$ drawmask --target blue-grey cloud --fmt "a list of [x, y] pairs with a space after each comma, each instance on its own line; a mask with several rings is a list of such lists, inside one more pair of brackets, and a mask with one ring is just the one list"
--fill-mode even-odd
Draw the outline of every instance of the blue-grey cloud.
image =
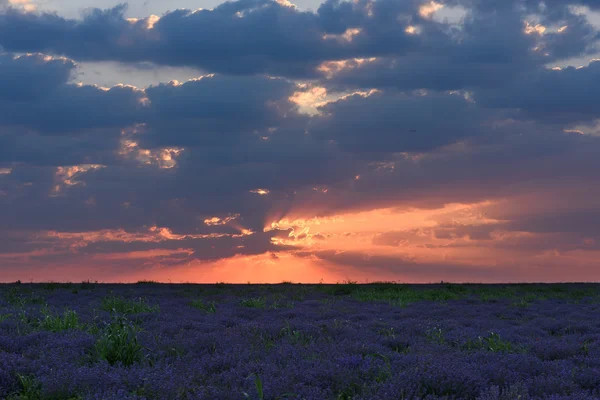
[[[548, 63], [573, 57], [597, 54], [597, 30], [581, 15], [574, 14], [564, 5], [535, 11], [540, 14], [541, 23], [566, 26], [561, 32], [549, 30], [542, 35], [535, 32], [527, 33], [525, 29], [528, 13], [534, 13], [533, 7], [525, 8], [520, 11], [514, 6], [510, 7], [493, 6], [488, 9], [470, 8], [461, 27], [442, 27], [437, 23], [427, 22], [418, 26], [421, 31], [418, 36], [423, 38], [416, 49], [407, 54], [391, 55], [340, 70], [327, 80], [327, 85], [332, 88], [359, 87], [395, 88], [402, 90], [427, 89], [436, 90], [476, 90], [480, 88], [499, 88], [526, 74], [541, 71]], [[558, 7], [562, 10], [560, 18], [552, 13]]]
[[[397, 86], [410, 79], [411, 67], [402, 62], [405, 56], [424, 65], [434, 59], [439, 60], [440, 72], [434, 82], [444, 81], [447, 76], [456, 76], [458, 69], [475, 76], [470, 80], [462, 78], [463, 84], [475, 85], [484, 80], [483, 74], [502, 74], [496, 81], [512, 76], [517, 68], [529, 68], [559, 59], [590, 53], [595, 47], [597, 31], [582, 16], [571, 13], [565, 4], [551, 3], [545, 9], [535, 8], [542, 21], [570, 25], [566, 31], [542, 36], [524, 34], [526, 16], [534, 10], [533, 4], [517, 7], [517, 2], [446, 2], [450, 5], [464, 6], [468, 12], [461, 28], [450, 26], [420, 15], [421, 1], [398, 2], [389, 0], [347, 2], [327, 1], [315, 12], [305, 12], [268, 0], [240, 0], [222, 4], [211, 10], [178, 10], [166, 13], [157, 20], [149, 17], [130, 22], [124, 17], [125, 5], [106, 10], [91, 9], [79, 20], [66, 19], [50, 13], [28, 13], [10, 8], [0, 14], [0, 44], [9, 52], [42, 52], [62, 54], [77, 60], [97, 61], [108, 60], [134, 63], [151, 62], [162, 65], [197, 67], [204, 70], [229, 74], [266, 74], [291, 77], [316, 77], [321, 74], [317, 68], [323, 61], [375, 57], [389, 58], [389, 68], [397, 71]], [[364, 83], [371, 67], [365, 66], [352, 73], [342, 74], [336, 81], [349, 84]], [[412, 68], [416, 76], [413, 85], [420, 81], [427, 87], [436, 87], [424, 82], [421, 70]], [[409, 25], [418, 28], [418, 35], [407, 32]], [[460, 86], [461, 82], [448, 83], [436, 86]], [[347, 31], [346, 39], [340, 37]], [[536, 46], [541, 50], [531, 51]]]
[[356, 94], [319, 107], [323, 115], [312, 119], [310, 130], [315, 137], [327, 140], [335, 140], [343, 150], [354, 152], [378, 152], [382, 153], [399, 152], [424, 152], [456, 142], [462, 139], [481, 134], [483, 130], [482, 123], [486, 120], [485, 111], [478, 110], [476, 105], [458, 94], [441, 94], [437, 93], [414, 94], [397, 93], [393, 92], [373, 93], [367, 96]]
[[297, 106], [288, 99], [296, 89], [295, 83], [281, 79], [271, 79], [264, 77], [237, 77], [215, 76], [187, 82], [182, 85], [164, 84], [149, 87], [145, 91], [150, 103], [144, 114], [144, 120], [147, 124], [145, 133], [142, 137], [142, 144], [149, 146], [194, 146], [235, 145], [243, 135], [250, 135], [258, 131], [263, 132], [270, 128], [277, 128], [287, 119], [297, 118]]
[[559, 70], [542, 69], [528, 74], [524, 74], [503, 87], [495, 90], [482, 90], [475, 93], [475, 100], [484, 107], [515, 109], [519, 111], [516, 117], [528, 119], [532, 118], [543, 121], [565, 124], [580, 122], [590, 123], [599, 118], [600, 100], [594, 95], [600, 88], [600, 61], [592, 61], [589, 65], [581, 68], [569, 67]]
[[87, 13], [81, 21], [68, 20], [49, 13], [33, 14], [11, 9], [0, 15], [0, 30], [1, 44], [8, 51], [38, 51], [62, 54], [81, 60], [115, 60], [129, 62], [152, 61], [158, 64], [194, 66], [214, 71], [238, 74], [257, 73], [268, 73], [282, 75], [310, 75], [319, 61], [332, 51], [340, 53], [335, 47], [322, 40], [317, 17], [311, 13], [302, 13], [270, 1], [258, 0], [242, 0], [237, 2], [225, 3], [212, 10], [177, 10], [166, 14], [148, 30], [148, 18], [131, 23], [124, 18], [125, 5], [106, 10], [95, 9]]
[[68, 82], [75, 65], [73, 61], [45, 56], [41, 54], [24, 55], [16, 57], [8, 54], [0, 54], [0, 106], [3, 110], [0, 114], [0, 125], [22, 127], [32, 129], [41, 134], [62, 135], [89, 129], [121, 127], [135, 122], [136, 114], [141, 107], [142, 92], [132, 87], [124, 86], [116, 86], [107, 90], [90, 85], [79, 86]]

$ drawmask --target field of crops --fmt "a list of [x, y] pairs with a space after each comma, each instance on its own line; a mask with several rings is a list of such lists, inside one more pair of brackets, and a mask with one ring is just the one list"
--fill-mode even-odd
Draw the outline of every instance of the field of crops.
[[277, 285], [179, 284], [102, 284], [86, 283], [0, 284], [0, 399], [309, 399], [313, 400], [344, 399], [600, 399], [600, 286], [592, 284], [478, 285], [465, 284], [427, 285], [373, 284], [302, 285], [286, 283]]

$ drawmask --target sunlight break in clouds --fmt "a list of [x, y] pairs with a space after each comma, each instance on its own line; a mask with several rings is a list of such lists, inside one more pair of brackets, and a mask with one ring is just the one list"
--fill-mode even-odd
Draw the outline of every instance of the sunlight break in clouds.
[[[322, 104], [327, 95], [327, 89], [324, 87], [311, 87], [307, 90], [294, 92], [294, 94], [288, 98], [290, 99], [288, 100], [299, 105], [301, 111], [310, 114], [314, 114], [318, 113], [317, 107]], [[299, 85], [299, 89], [307, 89], [307, 85]]]
[[433, 1], [429, 1], [431, 2], [422, 5], [419, 9], [419, 15], [423, 17], [424, 18], [431, 18], [434, 13], [438, 10], [444, 7], [444, 5]]
[[340, 34], [326, 34], [321, 37], [325, 40], [332, 39], [344, 42], [352, 42], [353, 38], [361, 33], [361, 29], [355, 28], [348, 28], [344, 33]]
[[50, 196], [56, 196], [61, 195], [65, 187], [77, 185], [85, 185], [85, 182], [80, 180], [74, 180], [80, 177], [89, 171], [99, 169], [105, 167], [102, 165], [89, 164], [87, 165], [63, 166], [57, 167], [55, 178], [56, 183], [53, 188]]
[[30, 0], [8, 0], [9, 4], [19, 6], [17, 7], [22, 7], [24, 11], [29, 12], [33, 12], [37, 10], [37, 5], [32, 3]]

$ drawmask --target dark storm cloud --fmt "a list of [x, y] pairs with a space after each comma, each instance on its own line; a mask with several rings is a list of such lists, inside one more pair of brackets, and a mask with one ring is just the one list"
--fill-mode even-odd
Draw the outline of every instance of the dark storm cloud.
[[119, 139], [120, 129], [108, 129], [94, 130], [69, 136], [65, 135], [56, 136], [42, 135], [31, 130], [20, 127], [10, 126], [12, 127], [0, 127], [0, 168], [3, 164], [22, 163], [38, 166], [54, 166], [88, 164], [111, 164], [119, 161], [114, 153], [120, 144]]
[[428, 152], [417, 157], [397, 155], [395, 162], [372, 163], [361, 170], [359, 179], [330, 186], [328, 193], [298, 192], [294, 201], [298, 207], [310, 210], [327, 210], [323, 215], [387, 207], [439, 208], [449, 203], [463, 203], [478, 202], [493, 198], [512, 196], [522, 192], [547, 190], [549, 195], [558, 196], [563, 186], [576, 179], [578, 185], [593, 185], [600, 167], [600, 159], [596, 156], [600, 150], [600, 138], [576, 133], [566, 133], [544, 127], [538, 132], [528, 124], [513, 123], [494, 128], [490, 126], [486, 135], [466, 142], [460, 146]]
[[[149, 148], [167, 146], [222, 146], [221, 157], [227, 158], [230, 152], [237, 152], [239, 156], [246, 157], [241, 149], [235, 149], [243, 135], [260, 151], [260, 138], [255, 132], [267, 135], [267, 129], [280, 127], [282, 123], [303, 124], [304, 118], [297, 113], [297, 106], [288, 100], [296, 88], [294, 83], [280, 79], [240, 77], [207, 77], [182, 84], [163, 84], [142, 90], [127, 86], [116, 86], [109, 89], [68, 83], [69, 75], [75, 65], [72, 61], [37, 54], [17, 57], [3, 54], [0, 66], [0, 107], [0, 163], [23, 162], [40, 165], [69, 165], [85, 163], [111, 164], [116, 162], [114, 154], [120, 144], [121, 129], [138, 122], [145, 122], [144, 134], [136, 137], [140, 144]], [[265, 149], [263, 156], [269, 156], [274, 149]]]
[[284, 116], [295, 117], [297, 106], [288, 100], [297, 86], [291, 82], [282, 79], [215, 76], [187, 82], [181, 85], [163, 84], [147, 88], [146, 93], [151, 104], [145, 111], [144, 117], [147, 122], [145, 133], [141, 138], [144, 145], [151, 147], [178, 146], [209, 146], [222, 145], [235, 146], [242, 136], [250, 134], [255, 131], [264, 131], [268, 128], [277, 128], [283, 121]]
[[[158, 20], [147, 18], [129, 22], [124, 16], [125, 5], [106, 10], [92, 9], [79, 20], [71, 20], [47, 13], [32, 13], [10, 8], [0, 15], [0, 44], [8, 51], [57, 53], [79, 60], [95, 61], [150, 62], [162, 65], [197, 67], [212, 72], [232, 74], [265, 74], [293, 77], [317, 77], [317, 66], [324, 61], [373, 57], [392, 57], [378, 62], [388, 67], [385, 81], [369, 76], [375, 65], [368, 65], [340, 75], [332, 83], [371, 86], [379, 85], [409, 88], [419, 83], [427, 88], [463, 88], [467, 86], [504, 82], [522, 68], [528, 69], [558, 59], [586, 54], [593, 44], [595, 32], [583, 16], [574, 15], [562, 4], [552, 4], [543, 10], [538, 7], [535, 11], [545, 20], [570, 24], [566, 32], [549, 34], [542, 37], [524, 34], [525, 13], [534, 11], [533, 6], [518, 8], [516, 2], [496, 2], [471, 5], [469, 1], [448, 3], [467, 7], [468, 12], [462, 28], [454, 28], [418, 14], [422, 1], [401, 2], [389, 0], [347, 2], [329, 1], [321, 5], [316, 13], [302, 11], [267, 0], [242, 0], [222, 4], [211, 10], [178, 10], [166, 13]], [[411, 24], [418, 27], [420, 33], [415, 35], [405, 32]], [[437, 72], [426, 68], [433, 60], [439, 68]], [[418, 64], [434, 75], [428, 80]], [[350, 41], [341, 36], [352, 29]], [[530, 50], [537, 44], [544, 50], [536, 52]], [[485, 78], [491, 74], [499, 75], [493, 79]], [[459, 77], [459, 71], [471, 77]], [[410, 63], [404, 62], [404, 56], [409, 56]]]
[[68, 82], [76, 67], [74, 62], [68, 59], [47, 57], [42, 54], [35, 54], [27, 56], [15, 57], [10, 54], [4, 53], [0, 53], [0, 101], [31, 101], [48, 95], [48, 92], [52, 92]]
[[482, 129], [481, 125], [485, 118], [485, 113], [477, 109], [475, 105], [457, 93], [453, 95], [432, 93], [425, 95], [387, 92], [385, 93], [374, 93], [368, 96], [356, 94], [319, 107], [324, 116], [316, 117], [312, 121], [310, 131], [315, 137], [337, 141], [342, 149], [351, 152], [425, 152], [481, 133]]
[[600, 237], [600, 208], [596, 208], [576, 209], [564, 210], [552, 212], [536, 212], [536, 210], [532, 210], [526, 215], [516, 217], [502, 224], [498, 224], [498, 228], [503, 228], [507, 230], [514, 231], [536, 233], [578, 233], [583, 236], [594, 237]]
[[57, 59], [39, 54], [25, 55], [17, 57], [7, 54], [0, 54], [0, 109], [0, 125], [35, 129], [39, 134], [59, 135], [77, 133], [87, 129], [117, 127], [133, 123], [140, 108], [141, 91], [125, 86], [118, 86], [105, 90], [94, 86], [69, 84], [68, 81], [75, 67], [72, 60]]
[[340, 50], [322, 41], [317, 15], [310, 13], [303, 13], [270, 1], [256, 0], [244, 0], [236, 2], [225, 3], [212, 10], [177, 10], [166, 14], [148, 30], [148, 19], [131, 23], [124, 18], [125, 5], [106, 10], [93, 9], [81, 21], [67, 20], [52, 14], [37, 14], [25, 13], [12, 9], [0, 15], [0, 30], [1, 44], [9, 51], [38, 51], [64, 54], [80, 60], [115, 60], [128, 62], [151, 61], [159, 64], [194, 66], [209, 70], [236, 74], [265, 73], [302, 76], [313, 74], [312, 69], [331, 52], [341, 54]]
[[69, 80], [76, 66], [72, 60], [51, 57], [41, 54], [15, 56], [0, 52], [0, 166], [9, 163], [25, 163], [39, 166], [111, 163], [115, 162], [115, 152], [118, 148], [121, 129], [139, 119], [142, 107], [140, 102], [143, 92], [132, 87], [118, 86], [106, 90], [93, 86], [69, 84]]
[[[420, 43], [407, 54], [392, 52], [387, 56], [349, 68], [345, 68], [333, 75], [327, 83], [331, 88], [358, 87], [396, 88], [402, 90], [426, 89], [437, 90], [452, 90], [501, 87], [528, 72], [537, 71], [548, 63], [568, 58], [597, 53], [597, 30], [587, 21], [585, 16], [573, 14], [564, 4], [554, 5], [543, 10], [537, 7], [518, 8], [515, 3], [505, 2], [506, 7], [491, 2], [489, 7], [483, 7], [469, 8], [460, 28], [447, 26], [433, 21], [413, 21], [413, 25], [421, 31], [416, 36]], [[528, 14], [538, 14], [542, 23], [559, 24], [568, 27], [561, 32], [547, 31], [542, 35], [535, 33], [527, 34], [525, 30]], [[555, 15], [557, 8], [561, 10], [560, 16]], [[397, 24], [396, 29], [405, 27]]]
[[340, 89], [352, 87], [360, 87], [408, 90], [425, 89], [445, 91], [477, 87], [497, 87], [522, 71], [523, 66], [509, 63], [484, 63], [453, 60], [439, 54], [421, 54], [415, 53], [404, 57], [382, 58], [365, 63], [356, 68], [342, 70], [327, 82], [327, 86], [333, 89]]
[[566, 124], [577, 122], [585, 122], [590, 123], [600, 117], [600, 100], [596, 94], [600, 89], [600, 61], [591, 61], [589, 65], [581, 68], [569, 67], [559, 70], [552, 70], [546, 69], [527, 74], [496, 90], [483, 90], [475, 93], [475, 100], [484, 107], [520, 109], [520, 113], [515, 116], [519, 118], [532, 118], [543, 121]]
[[135, 122], [137, 111], [141, 106], [138, 101], [140, 94], [130, 87], [114, 87], [107, 91], [91, 86], [78, 87], [73, 85], [65, 85], [52, 92], [46, 92], [46, 96], [27, 103], [5, 101], [0, 104], [3, 108], [3, 112], [0, 116], [0, 124], [22, 126], [31, 128], [42, 134], [57, 135], [77, 133], [85, 129], [119, 127]]
[[[330, 84], [345, 84], [361, 87], [395, 87], [405, 91], [420, 88], [438, 90], [454, 90], [477, 86], [494, 86], [508, 79], [524, 68], [530, 68], [542, 60], [530, 51], [535, 42], [535, 37], [524, 34], [522, 16], [511, 9], [498, 12], [495, 8], [493, 13], [471, 13], [465, 20], [462, 29], [443, 28], [442, 24], [429, 21], [420, 21], [418, 38], [422, 38], [421, 46], [406, 56], [381, 58], [375, 62], [366, 63], [356, 68], [344, 70], [334, 76]], [[396, 29], [404, 29], [411, 24], [396, 24]]]

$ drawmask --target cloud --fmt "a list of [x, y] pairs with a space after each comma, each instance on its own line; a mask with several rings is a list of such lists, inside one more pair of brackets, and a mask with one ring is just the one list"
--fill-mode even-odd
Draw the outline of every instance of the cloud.
[[531, 124], [508, 123], [497, 127], [488, 126], [486, 134], [456, 145], [418, 155], [404, 154], [390, 155], [386, 153], [382, 161], [370, 160], [363, 165], [359, 173], [359, 178], [328, 186], [328, 193], [320, 194], [310, 190], [298, 191], [293, 202], [299, 209], [318, 210], [325, 215], [361, 210], [392, 207], [407, 208], [437, 208], [449, 203], [466, 203], [506, 197], [530, 191], [543, 192], [558, 197], [562, 189], [569, 186], [571, 179], [579, 185], [593, 185], [599, 165], [595, 153], [599, 150], [600, 142], [597, 137], [553, 130], [543, 127], [536, 133]]
[[327, 104], [318, 108], [322, 115], [315, 117], [311, 123], [310, 131], [315, 137], [336, 141], [342, 149], [352, 152], [425, 152], [481, 133], [481, 125], [485, 118], [484, 114], [477, 110], [476, 106], [459, 94], [450, 95], [433, 93], [408, 95], [403, 93], [385, 92], [386, 93], [355, 94]]
[[[165, 14], [159, 19], [149, 17], [135, 21], [129, 21], [124, 17], [125, 5], [106, 10], [94, 9], [88, 12], [81, 21], [68, 20], [49, 13], [32, 14], [10, 9], [0, 16], [0, 30], [1, 44], [9, 51], [37, 51], [63, 54], [81, 60], [111, 60], [128, 62], [149, 61], [164, 65], [194, 66], [213, 71], [237, 74], [260, 73], [281, 74], [285, 71], [291, 76], [307, 76], [328, 51], [337, 51], [322, 40], [317, 17], [311, 13], [303, 13], [275, 2], [250, 0], [244, 0], [231, 3], [225, 3], [212, 10], [178, 10]], [[237, 62], [231, 62], [233, 54]]]
[[569, 67], [557, 70], [545, 69], [526, 74], [497, 90], [483, 90], [475, 93], [474, 99], [484, 107], [505, 108], [517, 109], [521, 112], [514, 117], [526, 119], [536, 119], [542, 122], [555, 123], [567, 125], [575, 123], [590, 123], [599, 118], [598, 109], [600, 105], [596, 96], [592, 95], [600, 81], [600, 61], [591, 61], [589, 65], [581, 68]]
[[[374, 60], [338, 70], [326, 81], [329, 87], [338, 89], [346, 87], [391, 88], [402, 90], [427, 89], [433, 90], [490, 89], [499, 88], [529, 72], [537, 72], [547, 64], [559, 60], [597, 53], [597, 30], [586, 20], [585, 16], [572, 13], [564, 4], [554, 4], [543, 11], [531, 4], [520, 4], [520, 8], [511, 6], [512, 2], [506, 2], [504, 7], [495, 2], [486, 3], [489, 8], [478, 2], [474, 6], [468, 2], [450, 2], [456, 5], [467, 5], [468, 13], [459, 25], [439, 23], [435, 21], [405, 22], [405, 26], [418, 34], [414, 35], [419, 43], [407, 53], [391, 52]], [[527, 32], [528, 18], [533, 14], [539, 18], [542, 30], [543, 24], [573, 27], [560, 31], [545, 30], [543, 34]]]
[[502, 277], [506, 275], [506, 271], [502, 272], [496, 269], [475, 268], [469, 265], [419, 262], [409, 259], [401, 255], [373, 255], [356, 251], [337, 252], [332, 250], [313, 253], [295, 253], [299, 256], [310, 256], [339, 266], [352, 268], [356, 271], [360, 271], [361, 277], [370, 278], [370, 281], [375, 281], [377, 276], [392, 276], [401, 277], [400, 282], [438, 283], [441, 279], [447, 282], [479, 282], [502, 281]]
[[182, 84], [162, 84], [147, 88], [145, 92], [151, 105], [145, 110], [144, 119], [147, 125], [142, 140], [143, 144], [151, 147], [162, 146], [206, 146], [227, 145], [232, 146], [244, 136], [252, 135], [256, 131], [264, 132], [269, 128], [278, 128], [284, 121], [284, 117], [293, 118], [297, 113], [296, 106], [288, 99], [294, 92], [296, 84], [282, 79], [215, 76], [186, 82]]
[[8, 54], [0, 54], [0, 90], [0, 105], [3, 111], [0, 115], [0, 125], [17, 126], [33, 129], [41, 134], [59, 135], [81, 131], [86, 129], [119, 127], [135, 122], [136, 112], [140, 107], [141, 91], [129, 86], [117, 86], [107, 89], [86, 85], [81, 86], [68, 83], [76, 64], [71, 60], [38, 54], [24, 55], [16, 57]]
[[76, 66], [72, 60], [61, 58], [55, 58], [39, 54], [16, 57], [6, 53], [0, 53], [0, 99], [5, 101], [7, 100], [20, 101], [30, 101], [41, 97], [67, 83], [71, 77]]
[[[376, 63], [341, 73], [331, 83], [373, 87], [379, 85], [407, 88], [416, 86], [432, 89], [447, 88], [457, 89], [479, 85], [499, 85], [523, 69], [529, 69], [560, 59], [588, 54], [593, 50], [597, 32], [583, 16], [572, 13], [564, 4], [552, 3], [543, 9], [528, 3], [517, 8], [513, 2], [485, 4], [467, 1], [446, 3], [451, 7], [459, 6], [468, 11], [460, 24], [447, 24], [421, 12], [422, 1], [399, 2], [388, 0], [347, 2], [327, 1], [314, 12], [306, 12], [269, 0], [240, 0], [221, 4], [211, 10], [176, 10], [163, 15], [134, 19], [125, 18], [126, 5], [120, 5], [108, 10], [89, 9], [80, 20], [66, 19], [50, 13], [26, 13], [10, 7], [0, 14], [0, 45], [11, 52], [40, 52], [60, 54], [82, 61], [117, 61], [131, 63], [150, 62], [160, 65], [194, 67], [211, 72], [237, 75], [264, 74], [297, 78], [317, 78], [323, 62], [368, 58], [383, 58]], [[544, 23], [560, 23], [572, 27], [564, 31], [539, 35], [525, 33], [526, 18], [533, 13]], [[385, 80], [370, 74], [378, 64], [386, 67]], [[438, 70], [430, 69], [433, 61]]]

